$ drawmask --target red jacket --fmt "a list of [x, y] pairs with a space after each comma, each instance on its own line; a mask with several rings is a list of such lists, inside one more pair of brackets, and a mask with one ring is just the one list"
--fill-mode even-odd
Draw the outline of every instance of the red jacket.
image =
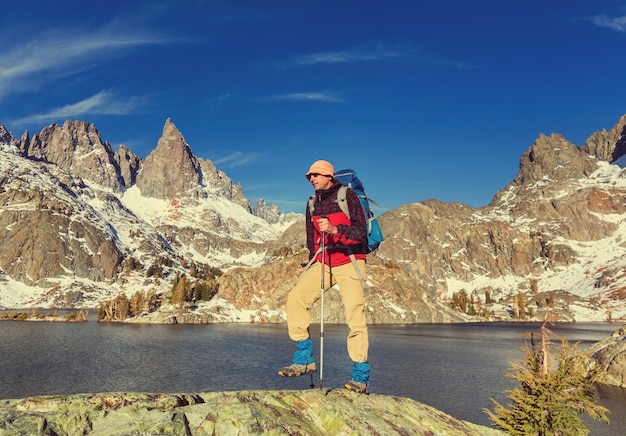
[[[307, 246], [310, 260], [315, 255], [320, 247], [322, 235], [316, 222], [318, 217], [324, 216], [329, 219], [330, 223], [338, 229], [337, 234], [326, 233], [325, 245], [326, 253], [324, 257], [325, 264], [332, 266], [340, 266], [351, 262], [348, 254], [353, 253], [357, 259], [366, 259], [367, 248], [366, 219], [364, 211], [356, 194], [349, 188], [346, 193], [346, 200], [350, 214], [350, 220], [341, 210], [337, 201], [337, 192], [342, 184], [335, 182], [332, 187], [327, 190], [316, 191], [314, 195], [314, 210], [312, 215], [308, 206], [306, 212]], [[315, 260], [321, 263], [322, 255], [318, 253]]]

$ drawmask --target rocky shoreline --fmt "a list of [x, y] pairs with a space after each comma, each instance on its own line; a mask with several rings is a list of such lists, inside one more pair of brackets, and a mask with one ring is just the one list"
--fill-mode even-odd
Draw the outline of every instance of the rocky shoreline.
[[601, 383], [622, 388], [626, 388], [626, 324], [615, 331], [608, 337], [592, 345], [584, 350], [589, 359], [590, 365], [600, 365], [605, 372]]
[[217, 392], [201, 393], [107, 393], [33, 397], [20, 399], [0, 400], [0, 434], [25, 435], [54, 435], [77, 434], [93, 436], [100, 435], [208, 435], [255, 434], [290, 435], [298, 434], [319, 435], [358, 434], [391, 435], [501, 435], [501, 431], [460, 420], [431, 407], [408, 398], [371, 394], [358, 394], [342, 389], [312, 389], [306, 390]]
[[89, 315], [89, 309], [78, 309], [72, 310], [63, 315], [59, 315], [59, 309], [52, 309], [46, 312], [42, 312], [32, 308], [30, 311], [19, 311], [16, 309], [7, 309], [5, 310], [0, 310], [0, 321], [30, 321], [53, 322], [87, 322]]

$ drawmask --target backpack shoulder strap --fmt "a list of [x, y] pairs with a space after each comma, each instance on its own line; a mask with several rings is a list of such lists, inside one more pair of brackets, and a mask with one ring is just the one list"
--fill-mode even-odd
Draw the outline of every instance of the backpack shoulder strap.
[[362, 288], [364, 291], [369, 288], [366, 280], [358, 266], [356, 262], [356, 258], [354, 254], [350, 251], [350, 252], [349, 256], [352, 264], [358, 276], [361, 283]]
[[350, 214], [346, 198], [346, 193], [348, 189], [349, 188], [344, 185], [342, 185], [339, 189], [337, 193], [337, 201], [340, 208], [345, 215], [350, 219]]
[[[346, 195], [348, 188], [344, 185], [342, 185], [337, 192], [337, 202], [342, 212], [350, 219], [350, 214], [347, 202]], [[313, 216], [314, 209], [315, 195], [311, 195], [308, 201], [308, 206], [311, 217]]]

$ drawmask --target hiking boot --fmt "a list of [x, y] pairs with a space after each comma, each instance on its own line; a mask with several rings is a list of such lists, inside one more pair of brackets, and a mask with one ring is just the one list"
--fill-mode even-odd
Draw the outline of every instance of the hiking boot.
[[362, 383], [353, 380], [349, 380], [351, 381], [346, 382], [344, 386], [347, 389], [353, 391], [357, 393], [367, 393], [368, 391], [368, 387], [366, 384]]
[[308, 364], [293, 364], [282, 368], [278, 370], [278, 375], [284, 377], [296, 377], [316, 372], [317, 368], [316, 369], [316, 364], [317, 363], [313, 362]]

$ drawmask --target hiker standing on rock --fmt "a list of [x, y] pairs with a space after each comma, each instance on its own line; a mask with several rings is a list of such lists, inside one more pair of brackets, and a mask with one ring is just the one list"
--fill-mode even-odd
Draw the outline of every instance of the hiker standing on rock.
[[[351, 189], [347, 189], [345, 197], [347, 203], [350, 219], [341, 209], [338, 203], [338, 192], [342, 185], [334, 177], [334, 169], [332, 164], [323, 160], [315, 161], [306, 174], [315, 191], [311, 207], [307, 207], [306, 218], [307, 245], [310, 261], [307, 268], [303, 270], [296, 285], [289, 293], [286, 305], [286, 311], [289, 337], [297, 343], [292, 364], [279, 370], [278, 375], [285, 377], [301, 376], [315, 372], [317, 368], [313, 353], [313, 345], [309, 333], [311, 306], [322, 297], [322, 285], [325, 291], [334, 285], [338, 284], [344, 308], [346, 321], [349, 328], [347, 343], [348, 353], [353, 363], [351, 380], [345, 383], [345, 388], [361, 393], [366, 393], [369, 381], [370, 369], [368, 361], [368, 351], [369, 345], [365, 309], [365, 297], [361, 279], [367, 275], [365, 267], [367, 248], [366, 219], [365, 214], [357, 196]], [[324, 276], [322, 277], [322, 260], [324, 264]]]

